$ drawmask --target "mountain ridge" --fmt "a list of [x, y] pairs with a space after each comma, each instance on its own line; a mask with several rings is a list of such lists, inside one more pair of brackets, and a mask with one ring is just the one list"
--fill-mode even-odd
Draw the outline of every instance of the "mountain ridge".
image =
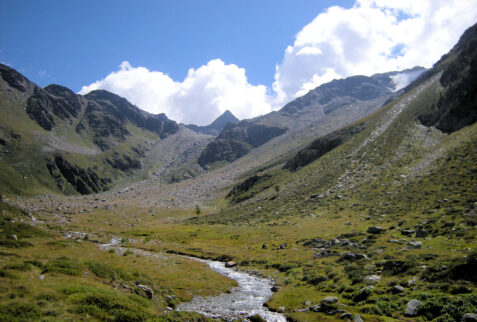
[[233, 123], [234, 124], [239, 122], [240, 120], [233, 115], [229, 110], [227, 110], [223, 113], [210, 124], [206, 126], [199, 126], [192, 124], [186, 125], [186, 127], [196, 132], [205, 134], [214, 135], [214, 136], [218, 135], [223, 128], [229, 123]]

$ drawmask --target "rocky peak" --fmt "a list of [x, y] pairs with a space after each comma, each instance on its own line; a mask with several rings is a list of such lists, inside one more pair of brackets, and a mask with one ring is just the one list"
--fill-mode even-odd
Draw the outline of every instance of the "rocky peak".
[[23, 92], [26, 92], [29, 87], [31, 87], [31, 82], [25, 77], [19, 73], [15, 70], [5, 65], [1, 64], [0, 65], [0, 75], [7, 84], [11, 87]]
[[234, 116], [229, 110], [227, 110], [210, 124], [206, 126], [188, 125], [186, 125], [188, 128], [198, 133], [202, 133], [206, 134], [215, 135], [219, 134], [225, 126], [229, 123], [234, 124], [239, 122], [239, 119]]

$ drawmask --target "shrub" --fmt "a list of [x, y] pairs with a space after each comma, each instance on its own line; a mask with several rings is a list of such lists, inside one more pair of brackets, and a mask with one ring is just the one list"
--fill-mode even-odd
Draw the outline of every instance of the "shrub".
[[108, 291], [91, 287], [82, 288], [80, 287], [73, 287], [70, 291], [76, 291], [70, 297], [71, 301], [77, 305], [74, 311], [81, 314], [87, 314], [95, 317], [101, 320], [128, 321], [140, 321], [151, 320], [155, 318], [155, 314], [151, 309], [148, 301], [134, 294], [127, 296], [119, 292]]
[[438, 321], [460, 321], [462, 317], [465, 313], [474, 312], [477, 307], [477, 294], [467, 294], [454, 297], [442, 296], [423, 296], [424, 303], [420, 308], [418, 314], [428, 320], [433, 320], [437, 318]]
[[2, 268], [5, 269], [11, 270], [26, 271], [30, 271], [31, 269], [31, 265], [28, 263], [25, 262], [20, 264], [14, 264], [6, 265]]
[[55, 272], [68, 275], [73, 275], [77, 276], [81, 274], [81, 266], [79, 263], [71, 261], [69, 258], [65, 257], [61, 257], [59, 258], [49, 262], [45, 265], [45, 267], [42, 272], [42, 273], [46, 273]]
[[354, 302], [360, 302], [365, 300], [372, 294], [372, 290], [369, 287], [365, 287], [354, 294], [352, 298]]
[[25, 321], [38, 320], [40, 316], [40, 313], [38, 309], [35, 305], [31, 304], [24, 303], [12, 302], [4, 305], [0, 305], [0, 316], [3, 321], [17, 321], [21, 320]]
[[314, 270], [305, 270], [304, 273], [302, 280], [307, 282], [309, 284], [313, 285], [317, 285], [323, 282], [328, 280], [329, 279], [325, 276], [321, 274], [319, 274]]
[[95, 274], [97, 276], [103, 278], [109, 278], [110, 280], [114, 280], [116, 279], [118, 275], [117, 270], [110, 266], [109, 265], [93, 261], [89, 261], [85, 263], [85, 264], [91, 272]]

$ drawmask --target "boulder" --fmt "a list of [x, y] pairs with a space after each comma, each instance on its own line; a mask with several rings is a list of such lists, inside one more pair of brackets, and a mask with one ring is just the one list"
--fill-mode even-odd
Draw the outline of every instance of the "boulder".
[[135, 289], [135, 293], [140, 296], [144, 297], [148, 299], [152, 299], [153, 297], [153, 293], [152, 289], [144, 285], [138, 284], [137, 284]]
[[371, 234], [379, 234], [385, 231], [386, 230], [378, 226], [371, 226], [373, 227], [368, 227], [367, 232]]
[[360, 315], [358, 314], [357, 314], [353, 317], [352, 322], [364, 322]]
[[340, 258], [339, 257], [339, 261], [347, 260], [352, 261], [358, 260], [360, 259], [367, 258], [367, 256], [362, 254], [352, 252], [348, 252], [343, 254], [342, 254]]
[[407, 244], [409, 247], [416, 248], [421, 248], [422, 244], [422, 242], [420, 241], [412, 241]]
[[396, 294], [404, 292], [404, 287], [403, 287], [399, 285], [396, 285], [392, 287], [391, 292], [394, 294]]
[[406, 236], [410, 236], [415, 233], [415, 231], [410, 229], [403, 229], [405, 230], [401, 230], [401, 234]]
[[477, 321], [477, 314], [471, 313], [467, 313], [463, 315], [461, 321], [464, 322], [473, 322]]
[[350, 319], [352, 316], [352, 314], [348, 312], [345, 312], [341, 314], [339, 318], [342, 319]]
[[321, 303], [328, 304], [328, 305], [337, 303], [338, 302], [338, 298], [337, 297], [333, 297], [329, 296], [331, 297], [326, 297], [321, 300]]
[[413, 316], [417, 316], [420, 308], [422, 306], [422, 302], [418, 300], [414, 299], [411, 299], [407, 304], [405, 312], [405, 315], [413, 317]]
[[415, 236], [417, 238], [423, 238], [427, 237], [428, 233], [427, 231], [423, 229], [420, 229], [416, 231]]
[[236, 262], [232, 261], [228, 261], [225, 263], [225, 267], [235, 267], [237, 265]]
[[370, 283], [377, 283], [381, 278], [380, 276], [374, 275], [369, 275], [365, 277], [364, 281]]

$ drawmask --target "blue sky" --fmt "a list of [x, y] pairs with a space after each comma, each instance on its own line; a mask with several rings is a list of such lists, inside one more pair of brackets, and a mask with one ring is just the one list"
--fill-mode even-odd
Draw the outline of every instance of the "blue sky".
[[169, 74], [173, 79], [182, 80], [190, 67], [198, 67], [215, 58], [221, 58], [224, 62], [235, 64], [246, 69], [249, 81], [253, 84], [272, 84], [275, 65], [281, 61], [284, 49], [293, 41], [295, 35], [300, 29], [333, 3], [350, 7], [354, 1], [273, 0], [263, 1], [200, 0], [186, 1], [136, 1], [96, 0], [92, 1], [46, 0], [0, 0], [0, 60], [23, 72], [29, 79], [42, 86], [57, 82], [78, 92], [82, 86], [106, 76], [125, 60], [136, 66], [143, 66]]
[[349, 1], [283, 0], [158, 0], [154, 1], [112, 0], [0, 0], [0, 61], [18, 70], [41, 87], [55, 82], [83, 95], [94, 89], [105, 89], [124, 97], [139, 107], [153, 113], [165, 113], [175, 121], [202, 125], [210, 123], [228, 108], [241, 119], [254, 117], [275, 110], [312, 89], [331, 80], [360, 74], [366, 75], [421, 66], [429, 67], [451, 49], [463, 32], [477, 21], [477, 0], [355, 0]]

